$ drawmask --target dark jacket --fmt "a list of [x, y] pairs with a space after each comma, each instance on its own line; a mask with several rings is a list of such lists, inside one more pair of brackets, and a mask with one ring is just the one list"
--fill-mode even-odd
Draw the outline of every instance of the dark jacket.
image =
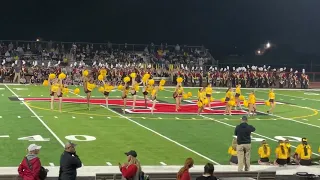
[[61, 154], [60, 163], [59, 180], [75, 180], [77, 176], [77, 168], [80, 168], [82, 165], [82, 163], [78, 156], [77, 157], [76, 153], [72, 153], [64, 151], [62, 155]]
[[235, 130], [235, 134], [237, 137], [237, 143], [238, 145], [243, 144], [250, 144], [251, 142], [251, 133], [255, 131], [255, 128], [251, 125], [246, 124], [248, 123], [241, 123], [241, 124], [236, 126]]

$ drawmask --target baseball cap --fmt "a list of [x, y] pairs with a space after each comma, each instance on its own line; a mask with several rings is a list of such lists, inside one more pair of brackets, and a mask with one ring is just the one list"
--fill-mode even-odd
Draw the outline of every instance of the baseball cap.
[[42, 149], [40, 148], [43, 146], [39, 146], [35, 144], [32, 144], [27, 147], [29, 148], [27, 148], [29, 152], [36, 150]]
[[241, 120], [245, 121], [249, 120], [247, 118], [247, 116], [242, 116]]
[[307, 142], [307, 138], [302, 138], [302, 142]]
[[125, 153], [125, 155], [129, 156], [130, 155], [134, 157], [137, 157], [137, 155], [136, 151], [132, 150], [130, 150], [130, 151]]
[[69, 141], [64, 145], [67, 147], [71, 147], [69, 146], [75, 147], [78, 145], [73, 143], [74, 142]]

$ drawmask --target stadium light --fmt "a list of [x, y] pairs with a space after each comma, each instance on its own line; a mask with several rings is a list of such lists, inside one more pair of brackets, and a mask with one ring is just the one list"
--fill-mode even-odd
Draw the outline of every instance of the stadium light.
[[267, 49], [271, 47], [271, 44], [269, 42], [265, 45], [266, 49]]
[[40, 40], [41, 39], [37, 38], [36, 41], [39, 42]]

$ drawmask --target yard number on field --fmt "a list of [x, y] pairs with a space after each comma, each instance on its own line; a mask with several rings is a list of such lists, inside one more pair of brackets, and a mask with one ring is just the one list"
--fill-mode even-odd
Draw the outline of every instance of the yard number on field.
[[[275, 136], [274, 139], [277, 140], [285, 140], [287, 139], [291, 142], [300, 142], [302, 138], [293, 136]], [[251, 141], [254, 142], [260, 142], [266, 139], [261, 138], [251, 137]], [[235, 138], [238, 136], [234, 136]]]
[[[65, 137], [67, 140], [74, 141], [92, 141], [96, 140], [96, 137], [87, 135], [69, 135]], [[22, 137], [18, 138], [18, 140], [37, 141], [50, 141], [50, 138], [44, 138], [40, 135], [34, 135], [30, 136]]]

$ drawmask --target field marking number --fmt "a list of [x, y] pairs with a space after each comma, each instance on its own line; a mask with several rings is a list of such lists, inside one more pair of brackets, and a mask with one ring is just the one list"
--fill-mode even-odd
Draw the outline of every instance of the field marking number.
[[[65, 137], [67, 140], [74, 141], [92, 141], [96, 140], [96, 137], [92, 136], [84, 135], [69, 135]], [[22, 137], [18, 138], [18, 140], [37, 141], [50, 141], [50, 138], [44, 138], [40, 135], [34, 135], [30, 136]], [[9, 137], [8, 135], [5, 137]]]
[[[301, 139], [301, 137], [289, 136], [275, 136], [274, 139], [279, 140], [285, 140], [287, 139], [291, 142], [301, 142], [302, 137]], [[251, 137], [251, 141], [254, 142], [260, 142], [266, 139], [261, 138]], [[237, 138], [237, 136], [234, 136], [234, 138]]]
[[[71, 141], [93, 141], [97, 139], [93, 136], [83, 135], [68, 135], [70, 136], [66, 136], [65, 138]], [[83, 137], [80, 139], [76, 138], [78, 137]]]

